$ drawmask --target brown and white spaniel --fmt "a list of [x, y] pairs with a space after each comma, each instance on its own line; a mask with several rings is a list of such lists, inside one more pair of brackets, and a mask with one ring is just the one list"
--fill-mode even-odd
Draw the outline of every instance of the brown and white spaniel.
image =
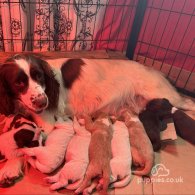
[[110, 113], [118, 113], [121, 109], [125, 108], [137, 113], [144, 108], [147, 102], [155, 98], [166, 98], [176, 107], [187, 110], [195, 110], [195, 103], [188, 99], [181, 97], [165, 78], [161, 73], [146, 67], [136, 62], [128, 60], [90, 59], [58, 59], [45, 61], [39, 58], [29, 54], [21, 54], [13, 56], [4, 63], [0, 65], [0, 113], [7, 115], [11, 114], [16, 110], [18, 101], [31, 113], [36, 123], [44, 129], [48, 134], [52, 129], [55, 120], [53, 115], [63, 113], [69, 110], [75, 114], [81, 114], [86, 113], [91, 114], [100, 110]]

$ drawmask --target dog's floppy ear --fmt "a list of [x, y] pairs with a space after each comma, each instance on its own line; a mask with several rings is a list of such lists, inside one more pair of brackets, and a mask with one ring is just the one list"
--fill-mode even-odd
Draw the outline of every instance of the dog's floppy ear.
[[54, 72], [53, 71], [49, 64], [45, 61], [41, 59], [38, 59], [39, 62], [38, 62], [42, 69], [44, 73], [45, 79], [45, 83], [46, 87], [45, 92], [47, 95], [49, 100], [49, 104], [48, 109], [53, 109], [57, 107], [59, 98], [59, 86], [60, 86], [58, 82], [55, 78]]
[[9, 86], [7, 84], [3, 74], [4, 74], [2, 69], [3, 67], [3, 65], [1, 65], [0, 70], [0, 113], [6, 115], [8, 115], [13, 114], [14, 108], [14, 101], [13, 101], [14, 99], [11, 95], [9, 91]]

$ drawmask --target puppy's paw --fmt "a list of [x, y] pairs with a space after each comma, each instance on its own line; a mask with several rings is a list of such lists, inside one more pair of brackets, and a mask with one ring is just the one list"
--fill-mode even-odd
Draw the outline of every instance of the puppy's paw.
[[61, 180], [57, 182], [52, 184], [50, 187], [50, 190], [55, 191], [53, 190], [57, 190], [61, 188], [65, 188], [68, 184], [68, 180]]
[[83, 195], [90, 195], [92, 193], [91, 189], [87, 188], [83, 190]]
[[[35, 148], [22, 148], [18, 150], [20, 153], [21, 154], [29, 156], [35, 156]], [[37, 147], [36, 146], [36, 148], [37, 148]]]
[[50, 190], [54, 191], [55, 190], [59, 190], [57, 189], [63, 188], [67, 186], [69, 182], [65, 177], [64, 179], [63, 173], [62, 175], [59, 171], [57, 174], [49, 177], [47, 177], [44, 179], [47, 183], [51, 184], [50, 189]]
[[60, 174], [58, 172], [57, 174], [52, 176], [46, 177], [44, 179], [45, 182], [49, 184], [55, 183], [60, 180], [59, 179]]
[[23, 170], [22, 172], [23, 165], [23, 161], [22, 163], [21, 159], [17, 158], [15, 159], [7, 160], [7, 161], [2, 169], [0, 169], [0, 186], [3, 187], [8, 187], [14, 184], [16, 179], [17, 179], [22, 176], [23, 176]]

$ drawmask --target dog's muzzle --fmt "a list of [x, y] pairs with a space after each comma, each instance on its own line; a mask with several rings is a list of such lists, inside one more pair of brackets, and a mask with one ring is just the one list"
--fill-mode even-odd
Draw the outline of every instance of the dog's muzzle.
[[43, 94], [36, 95], [38, 96], [32, 99], [32, 103], [33, 107], [38, 109], [39, 110], [44, 110], [48, 105], [48, 100], [47, 96], [43, 93]]

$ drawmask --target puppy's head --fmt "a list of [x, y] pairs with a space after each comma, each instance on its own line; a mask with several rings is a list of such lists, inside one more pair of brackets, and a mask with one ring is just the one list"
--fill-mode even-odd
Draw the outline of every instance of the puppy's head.
[[0, 67], [0, 98], [1, 96], [0, 105], [0, 112], [6, 114], [12, 114], [14, 109], [16, 100], [20, 100], [27, 108], [37, 113], [42, 111], [47, 108], [53, 108], [57, 106], [58, 99], [59, 93], [59, 83], [55, 80], [54, 75], [52, 70], [49, 66], [45, 61], [31, 55], [16, 55], [9, 59], [3, 64]]
[[158, 115], [161, 119], [162, 118], [170, 117], [172, 108], [173, 107], [169, 101], [167, 99], [163, 98], [164, 99], [154, 99], [149, 102], [146, 106], [146, 110], [151, 111]]
[[19, 114], [12, 117], [11, 118], [11, 123], [9, 127], [8, 131], [14, 131], [14, 133], [13, 137], [18, 148], [29, 147], [34, 147], [39, 146], [39, 139], [41, 135], [41, 129], [37, 127], [37, 126], [34, 122], [33, 123], [31, 118], [27, 118]]

